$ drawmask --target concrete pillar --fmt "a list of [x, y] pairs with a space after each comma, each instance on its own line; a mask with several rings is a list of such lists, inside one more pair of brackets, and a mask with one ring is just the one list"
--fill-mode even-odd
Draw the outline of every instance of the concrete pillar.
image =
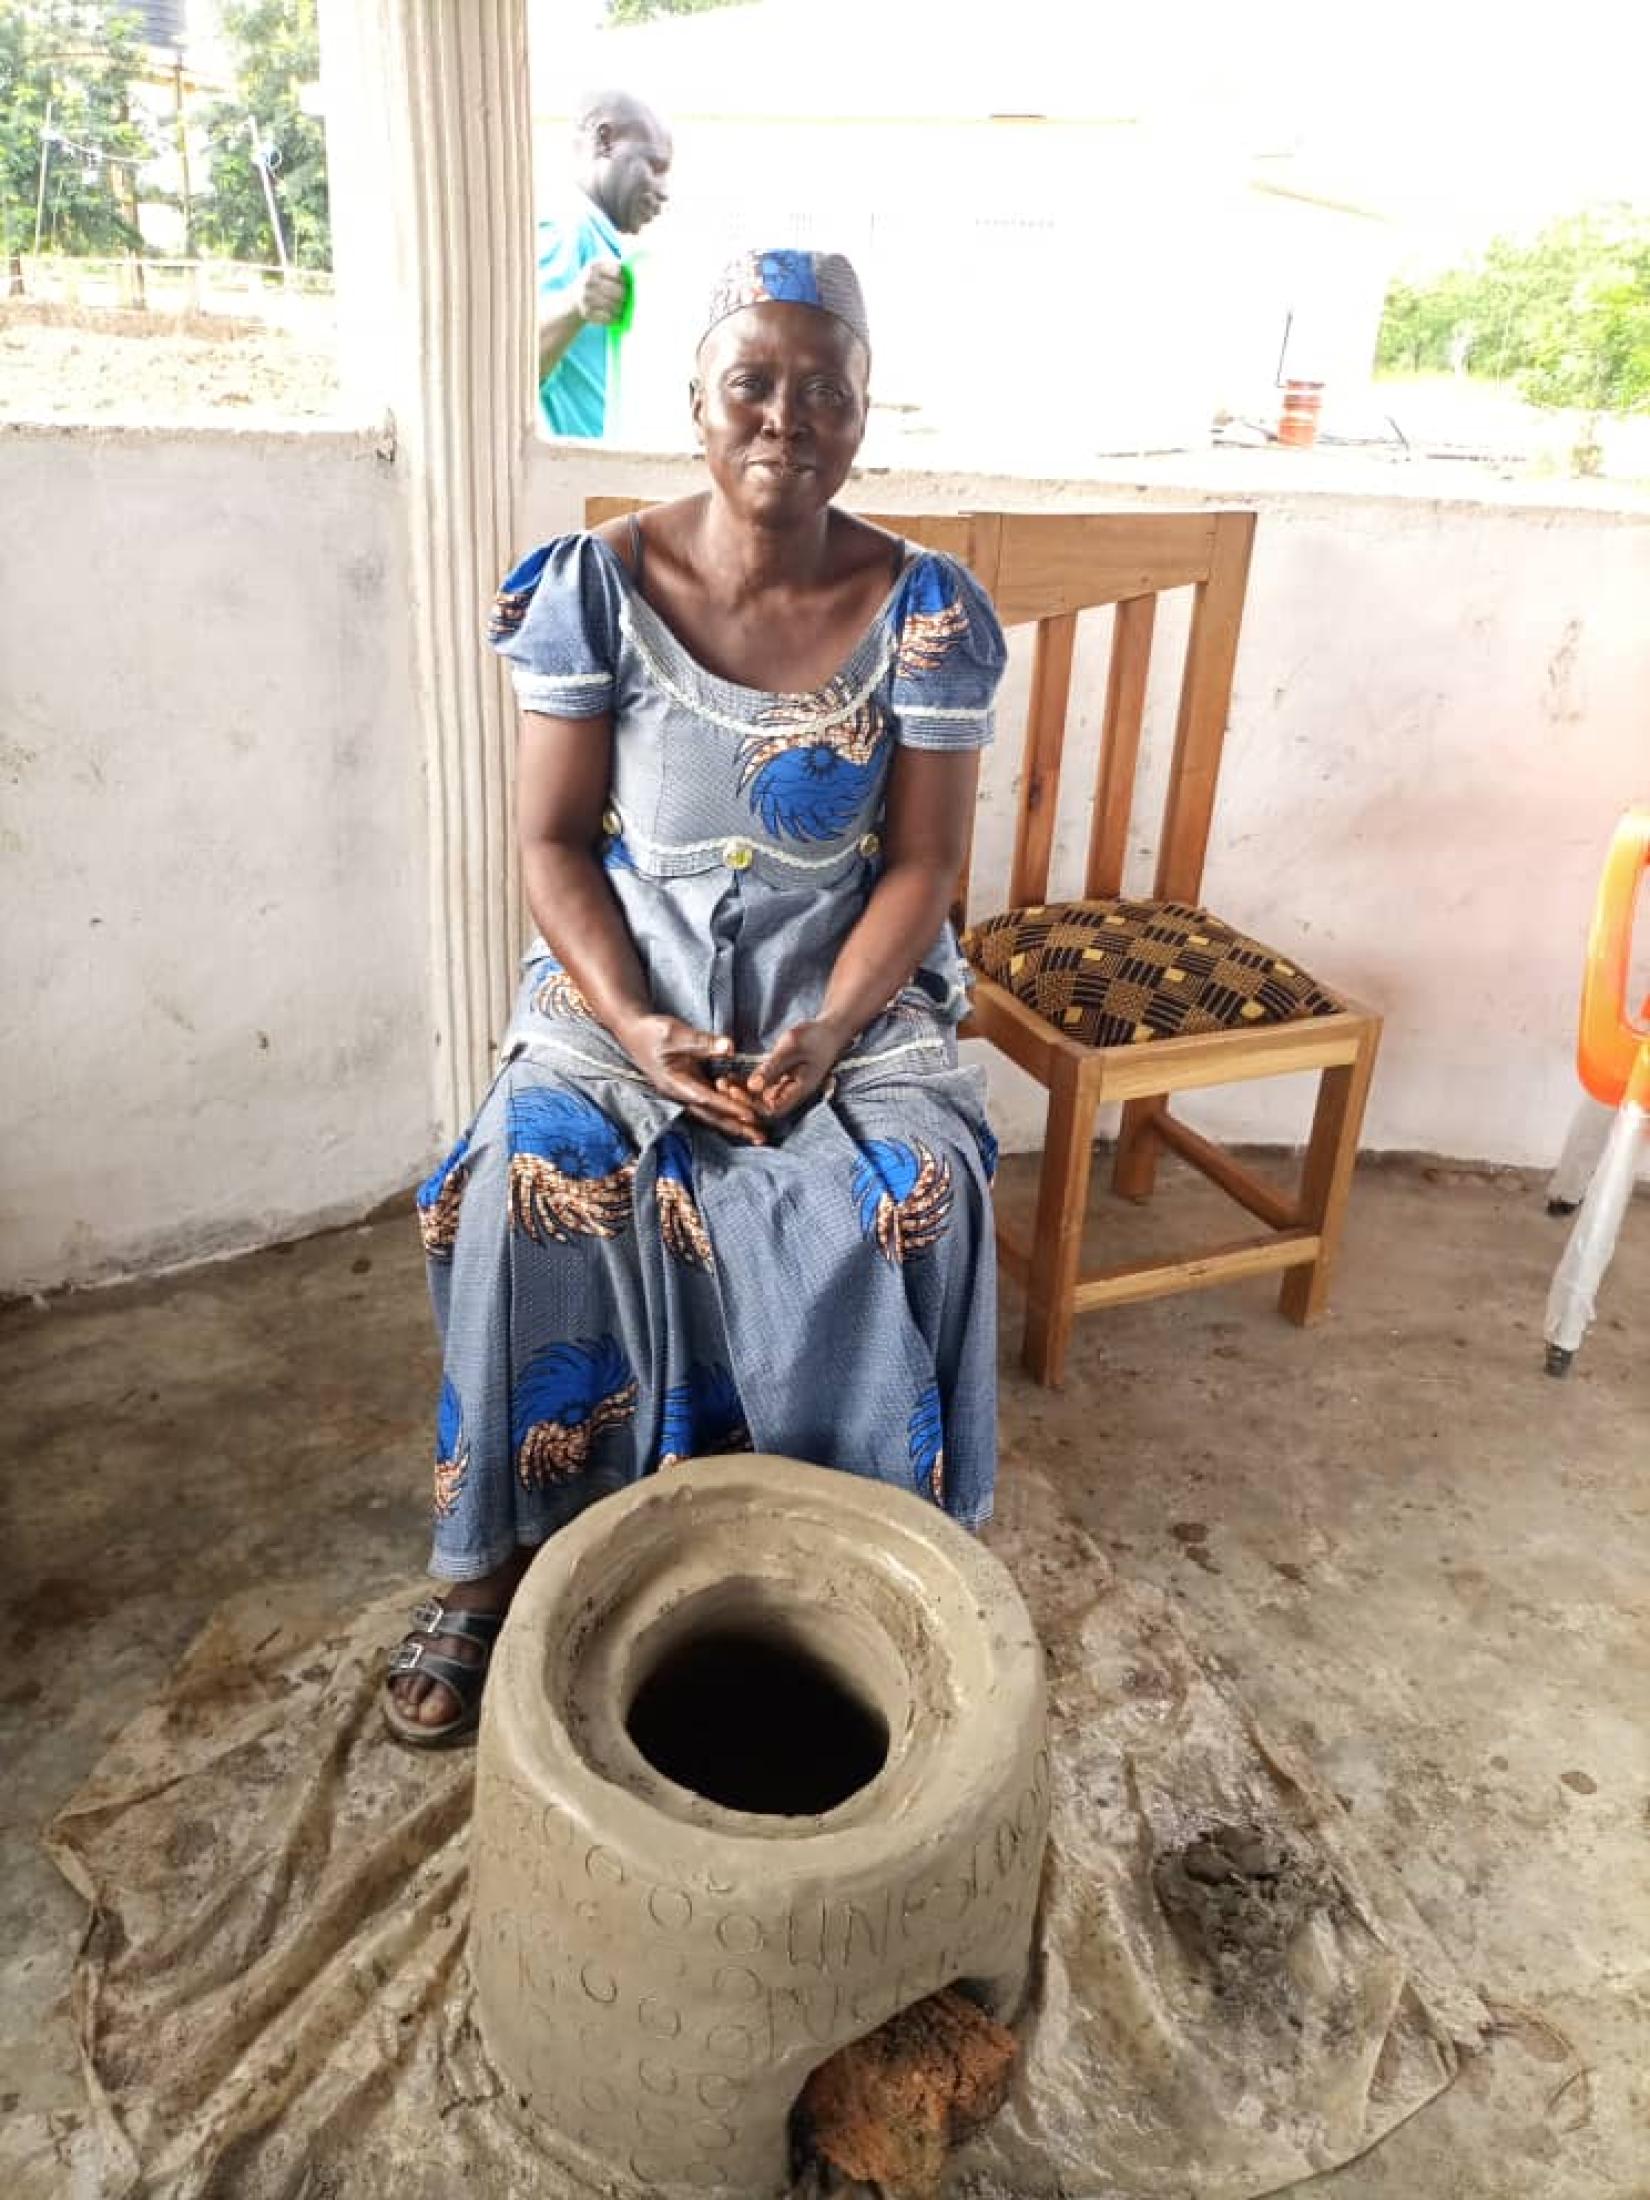
[[320, 12], [342, 384], [350, 408], [389, 420], [394, 462], [404, 486], [416, 707], [427, 785], [435, 1111], [450, 1133], [469, 1115], [482, 1089], [509, 1000], [522, 937], [519, 881], [508, 805], [515, 716], [503, 670], [480, 639], [485, 604], [515, 551], [519, 486], [533, 418], [533, 210], [525, 0], [322, 0]]

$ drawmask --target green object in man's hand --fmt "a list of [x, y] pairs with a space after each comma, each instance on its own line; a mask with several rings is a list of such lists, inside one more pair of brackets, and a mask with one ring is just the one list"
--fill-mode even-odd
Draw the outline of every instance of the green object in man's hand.
[[606, 366], [607, 376], [603, 434], [610, 436], [618, 425], [622, 400], [622, 374], [621, 365], [623, 341], [634, 320], [636, 293], [635, 265], [634, 261], [621, 261], [618, 266], [623, 288], [622, 302], [617, 313], [608, 324]]

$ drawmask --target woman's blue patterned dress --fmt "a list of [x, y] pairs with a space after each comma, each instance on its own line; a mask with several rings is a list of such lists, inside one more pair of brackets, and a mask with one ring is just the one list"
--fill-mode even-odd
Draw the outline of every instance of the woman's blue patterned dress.
[[[541, 940], [533, 945], [499, 1073], [473, 1124], [418, 1194], [444, 1360], [436, 1446], [433, 1574], [450, 1582], [482, 1576], [616, 1486], [696, 1456], [754, 1445], [922, 1491], [967, 1525], [989, 1517], [995, 1473], [995, 1275], [989, 1189], [995, 1154], [979, 1072], [958, 1069], [954, 1028], [965, 1010], [965, 971], [948, 927], [900, 995], [854, 1044], [824, 1093], [757, 1148], [728, 1141], [656, 1093], [599, 1024]], [[884, 606], [836, 678], [807, 696], [757, 692], [710, 675], [683, 650], [604, 543], [578, 535], [537, 550], [505, 580], [492, 626], [524, 707], [567, 719], [613, 714], [615, 756], [602, 855], [659, 1008], [735, 1041], [737, 1066], [749, 1069], [788, 1026], [816, 1014], [836, 956], [876, 881], [884, 786], [896, 744], [955, 751], [988, 741], [1004, 643], [991, 606], [964, 568], [933, 554], [908, 557]]]

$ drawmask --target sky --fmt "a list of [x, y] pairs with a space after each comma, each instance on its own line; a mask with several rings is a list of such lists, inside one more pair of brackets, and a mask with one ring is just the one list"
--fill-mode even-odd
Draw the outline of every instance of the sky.
[[1629, 199], [1650, 208], [1650, 0], [1573, 0], [1540, 9], [1524, 0], [1246, 0], [1163, 0], [1154, 10], [1110, 0], [771, 0], [619, 33], [593, 32], [600, 0], [533, 0], [536, 113], [553, 113], [576, 85], [620, 73], [663, 107], [726, 112], [1026, 112], [1140, 121], [1194, 148], [1219, 142], [1292, 164], [1303, 182], [1390, 214], [1414, 255], [1444, 259], [1502, 229], [1523, 229], [1592, 201]]

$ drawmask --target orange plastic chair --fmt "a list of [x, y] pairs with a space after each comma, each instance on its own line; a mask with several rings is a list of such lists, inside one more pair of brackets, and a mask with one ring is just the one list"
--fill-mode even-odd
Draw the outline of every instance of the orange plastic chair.
[[1599, 885], [1588, 945], [1578, 1050], [1578, 1071], [1588, 1092], [1605, 1106], [1620, 1107], [1628, 1098], [1641, 1108], [1650, 1108], [1650, 998], [1645, 1002], [1638, 1021], [1630, 1018], [1626, 1007], [1637, 900], [1650, 859], [1650, 803], [1629, 808], [1616, 827]]
[[[1640, 1153], [1650, 1136], [1650, 999], [1635, 1020], [1627, 1008], [1637, 902], [1650, 861], [1650, 803], [1629, 809], [1616, 826], [1599, 885], [1588, 943], [1578, 1046], [1578, 1072], [1593, 1105], [1583, 1115], [1596, 1117], [1597, 1109], [1616, 1109], [1549, 1294], [1544, 1328], [1548, 1374], [1566, 1376], [1594, 1315], [1597, 1289], [1610, 1262], [1633, 1190]], [[1585, 1124], [1577, 1124], [1566, 1153], [1588, 1142]], [[1555, 1197], [1549, 1205], [1563, 1212], [1570, 1201]]]

